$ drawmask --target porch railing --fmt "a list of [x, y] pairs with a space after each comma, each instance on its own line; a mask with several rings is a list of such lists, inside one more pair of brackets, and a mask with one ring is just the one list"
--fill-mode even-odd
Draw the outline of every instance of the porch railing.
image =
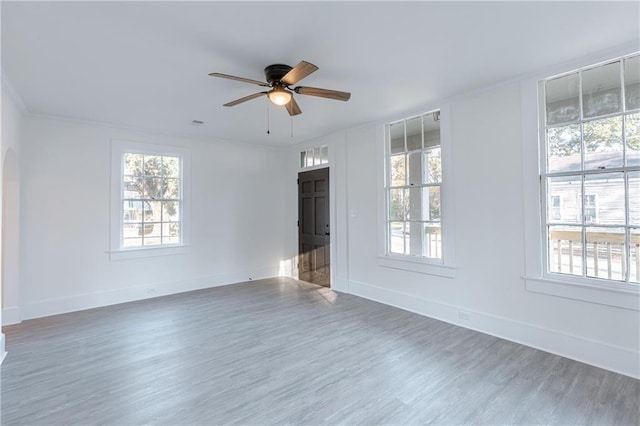
[[[620, 233], [588, 232], [586, 244], [586, 260], [590, 276], [612, 279], [623, 277], [626, 269], [625, 235]], [[549, 235], [552, 260], [555, 264], [554, 272], [558, 272], [581, 275], [583, 266], [582, 239], [582, 231], [552, 230]], [[630, 243], [631, 253], [631, 280], [637, 282], [640, 269], [640, 235], [632, 234]]]

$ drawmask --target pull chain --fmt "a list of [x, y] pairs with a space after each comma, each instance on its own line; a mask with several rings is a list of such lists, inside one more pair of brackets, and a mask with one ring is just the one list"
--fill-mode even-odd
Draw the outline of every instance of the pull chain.
[[269, 136], [270, 132], [270, 103], [268, 99], [267, 100], [267, 133]]
[[293, 116], [290, 116], [291, 124], [290, 130], [291, 132], [290, 136], [292, 140], [294, 136], [293, 133]]

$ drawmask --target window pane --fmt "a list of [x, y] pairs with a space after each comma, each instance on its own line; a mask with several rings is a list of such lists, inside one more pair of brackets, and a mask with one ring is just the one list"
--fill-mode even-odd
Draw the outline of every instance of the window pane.
[[406, 183], [406, 173], [405, 154], [390, 157], [390, 169], [391, 186], [404, 186]]
[[410, 185], [419, 185], [422, 183], [423, 175], [422, 151], [414, 151], [408, 155], [408, 181]]
[[144, 155], [144, 174], [147, 176], [158, 176], [158, 177], [162, 175], [162, 156], [152, 156]]
[[142, 245], [142, 238], [126, 238], [124, 239], [123, 240], [123, 247], [126, 248], [141, 247]]
[[547, 145], [548, 167], [548, 172], [577, 171], [581, 169], [581, 141], [580, 126], [576, 124], [571, 125], [551, 128], [547, 130]]
[[416, 117], [411, 119], [406, 122], [407, 144], [407, 151], [418, 150], [422, 149], [422, 117]]
[[630, 114], [625, 117], [625, 128], [626, 150], [626, 164], [629, 166], [636, 166], [640, 165], [640, 113], [633, 114]]
[[408, 222], [405, 224], [406, 236], [406, 244], [407, 254], [415, 256], [422, 256], [423, 250], [424, 223], [420, 222]]
[[313, 150], [307, 150], [306, 153], [305, 157], [306, 161], [306, 166], [304, 167], [312, 167], [313, 165]]
[[140, 176], [125, 176], [123, 179], [123, 198], [143, 198], [143, 178]]
[[168, 157], [163, 157], [163, 175], [167, 177], [180, 178], [180, 159], [177, 157]]
[[165, 178], [162, 183], [163, 185], [163, 191], [162, 197], [166, 199], [175, 199], [179, 198], [180, 180], [172, 178]]
[[389, 250], [392, 253], [404, 254], [404, 222], [390, 222], [389, 227], [389, 241], [390, 245]]
[[315, 147], [313, 150], [314, 154], [314, 165], [318, 165], [321, 164], [321, 154], [320, 149], [319, 147]]
[[547, 216], [549, 220], [552, 216], [551, 207], [551, 201], [555, 196], [561, 200], [560, 205], [561, 209], [560, 216], [563, 223], [581, 223], [581, 212], [582, 188], [581, 190], [582, 180], [580, 175], [574, 176], [567, 176], [547, 178], [547, 191], [548, 195], [547, 208], [548, 209]]
[[180, 242], [180, 227], [179, 223], [162, 223], [162, 244], [176, 244]]
[[583, 117], [594, 117], [623, 111], [622, 110], [620, 74], [620, 61], [614, 63], [587, 70], [582, 73], [583, 113]]
[[625, 190], [623, 172], [617, 173], [606, 173], [591, 175], [586, 175], [584, 189], [585, 192], [584, 203], [585, 224], [593, 223], [614, 225], [616, 224], [625, 225]]
[[179, 206], [179, 202], [162, 202], [162, 222], [173, 221], [180, 221]]
[[321, 149], [321, 164], [327, 164], [328, 162], [328, 146], [322, 146]]
[[150, 177], [148, 176], [144, 178], [144, 198], [158, 199], [162, 197], [162, 179], [158, 177]]
[[300, 151], [300, 166], [301, 168], [305, 168], [306, 166], [306, 151], [302, 151], [301, 153]]
[[123, 203], [123, 223], [138, 222], [142, 222], [142, 208], [143, 202], [139, 201], [125, 200]]
[[424, 220], [437, 221], [441, 219], [440, 186], [433, 186], [429, 187], [422, 188], [424, 192], [423, 198], [424, 202]]
[[630, 239], [631, 237], [630, 246], [630, 282], [640, 283], [640, 229], [636, 228], [632, 228], [630, 231]]
[[162, 203], [158, 201], [151, 201], [149, 202], [145, 202], [146, 206], [146, 209], [144, 218], [144, 222], [159, 222], [163, 219], [161, 215], [162, 213], [161, 205]]
[[433, 113], [424, 115], [423, 117], [424, 139], [424, 147], [427, 148], [438, 146], [440, 145], [440, 118], [439, 111]]
[[422, 256], [429, 258], [440, 259], [442, 258], [442, 243], [441, 228], [440, 224], [428, 223], [430, 224], [424, 224], [424, 243]]
[[404, 136], [404, 122], [400, 122], [389, 125], [390, 143], [390, 153], [393, 154], [403, 152], [405, 151]]
[[582, 227], [550, 226], [548, 228], [549, 235], [548, 239], [549, 245], [549, 272], [562, 273], [574, 275], [582, 275], [583, 262], [582, 255]]
[[399, 221], [404, 220], [404, 189], [390, 189], [389, 192], [389, 219]]
[[142, 165], [143, 157], [141, 154], [125, 153], [124, 156], [124, 162], [123, 175], [133, 175], [137, 176], [142, 174]]
[[143, 240], [143, 245], [146, 246], [156, 246], [161, 244], [161, 237], [157, 236], [159, 237], [145, 237]]
[[548, 222], [562, 222], [562, 205], [563, 205], [561, 196], [557, 195], [549, 196], [548, 207]]
[[584, 166], [585, 170], [603, 168], [609, 168], [620, 167], [623, 165], [622, 126], [622, 117], [618, 116], [605, 119], [589, 121], [584, 123], [584, 137], [585, 151]]
[[142, 222], [131, 223], [133, 222], [123, 223], [123, 235], [122, 235], [124, 239], [137, 238], [142, 236]]
[[587, 276], [607, 279], [620, 280], [624, 279], [626, 273], [624, 266], [626, 261], [625, 242], [625, 232], [624, 228], [601, 228], [591, 227], [586, 229], [587, 269]]
[[405, 209], [406, 213], [405, 220], [422, 220], [421, 206], [420, 201], [421, 197], [420, 190], [422, 188], [410, 188], [404, 190], [404, 201]]
[[573, 122], [580, 118], [579, 109], [579, 78], [577, 73], [547, 81], [545, 84], [547, 121], [547, 125], [551, 125], [561, 123]]
[[640, 226], [640, 172], [628, 172], [628, 181], [629, 213], [629, 225], [635, 225]]
[[439, 183], [442, 181], [441, 160], [441, 148], [435, 148], [424, 152], [425, 174], [423, 178], [423, 183]]
[[640, 56], [635, 56], [624, 60], [624, 73], [625, 87], [626, 109], [627, 111], [640, 108]]

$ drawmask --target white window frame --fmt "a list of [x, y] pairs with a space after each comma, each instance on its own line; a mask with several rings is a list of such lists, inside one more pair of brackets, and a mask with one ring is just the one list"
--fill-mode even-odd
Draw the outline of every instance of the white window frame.
[[378, 167], [378, 262], [381, 266], [448, 278], [455, 278], [456, 274], [454, 246], [453, 242], [454, 228], [452, 182], [452, 154], [450, 125], [450, 104], [441, 104], [426, 108], [421, 112], [407, 116], [410, 118], [426, 114], [431, 111], [440, 111], [440, 138], [442, 181], [440, 185], [441, 209], [441, 219], [442, 259], [434, 259], [386, 252], [388, 247], [386, 186], [386, 146], [387, 142], [385, 132], [386, 124], [406, 119], [401, 117], [377, 125]]
[[541, 70], [526, 77], [521, 83], [523, 190], [525, 253], [525, 272], [523, 278], [527, 290], [533, 292], [592, 303], [640, 311], [640, 286], [619, 282], [559, 274], [550, 274], [545, 271], [546, 243], [544, 220], [542, 214], [541, 201], [545, 204], [545, 199], [541, 195], [540, 135], [544, 134], [544, 126], [539, 118], [544, 110], [543, 93], [540, 89], [541, 82], [550, 76], [564, 74], [571, 69], [576, 70], [610, 62], [615, 58], [634, 54], [638, 50], [635, 42]]
[[[146, 143], [122, 140], [111, 140], [111, 171], [110, 188], [111, 192], [110, 221], [110, 246], [109, 253], [112, 260], [163, 255], [168, 255], [185, 253], [189, 244], [190, 234], [189, 222], [190, 214], [190, 183], [191, 165], [190, 150], [181, 147]], [[136, 153], [148, 155], [172, 156], [181, 158], [181, 201], [180, 222], [181, 242], [177, 244], [158, 246], [124, 248], [122, 242], [122, 232], [123, 222], [122, 205], [123, 159], [124, 153]]]

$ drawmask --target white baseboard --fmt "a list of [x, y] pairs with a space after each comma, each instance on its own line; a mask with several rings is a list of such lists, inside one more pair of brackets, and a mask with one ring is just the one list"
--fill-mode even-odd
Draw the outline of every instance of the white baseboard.
[[3, 361], [7, 354], [7, 353], [5, 350], [5, 335], [2, 333], [0, 333], [0, 363], [1, 365]]
[[[550, 329], [506, 318], [469, 310], [440, 302], [425, 299], [356, 281], [349, 281], [350, 293], [365, 298], [453, 324], [548, 352], [635, 378], [640, 378], [640, 354], [630, 349], [619, 347]], [[468, 318], [461, 320], [460, 311]]]
[[268, 267], [259, 269], [226, 274], [215, 275], [179, 281], [152, 283], [138, 286], [57, 298], [46, 299], [38, 301], [26, 303], [22, 306], [21, 313], [24, 320], [78, 311], [117, 304], [203, 289], [237, 283], [248, 281], [250, 277], [255, 280], [278, 276], [278, 267]]
[[2, 309], [2, 325], [10, 325], [17, 324], [21, 323], [22, 319], [20, 308], [16, 307], [10, 307]]
[[345, 293], [349, 293], [349, 280], [345, 278], [341, 277], [334, 277], [332, 282], [331, 287], [332, 290], [341, 292]]

